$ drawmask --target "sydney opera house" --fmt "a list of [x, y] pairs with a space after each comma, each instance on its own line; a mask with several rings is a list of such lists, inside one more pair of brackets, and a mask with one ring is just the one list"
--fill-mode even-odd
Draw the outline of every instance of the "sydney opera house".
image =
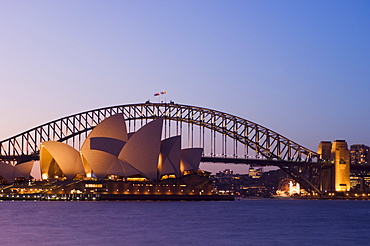
[[62, 199], [105, 199], [130, 200], [134, 199], [165, 200], [172, 198], [176, 200], [208, 200], [216, 199], [212, 192], [212, 184], [209, 179], [209, 173], [199, 170], [203, 148], [191, 148], [181, 149], [181, 135], [162, 139], [163, 118], [157, 118], [143, 126], [135, 132], [128, 133], [125, 120], [122, 114], [117, 114], [105, 119], [92, 130], [83, 143], [80, 151], [67, 144], [55, 141], [42, 142], [40, 148], [40, 173], [43, 181], [24, 184], [11, 183], [18, 180], [28, 180], [32, 167], [32, 161], [14, 166], [0, 162], [0, 174], [3, 183], [8, 183], [8, 187], [3, 187], [3, 196], [19, 197], [26, 196], [31, 197], [36, 195], [43, 197]]

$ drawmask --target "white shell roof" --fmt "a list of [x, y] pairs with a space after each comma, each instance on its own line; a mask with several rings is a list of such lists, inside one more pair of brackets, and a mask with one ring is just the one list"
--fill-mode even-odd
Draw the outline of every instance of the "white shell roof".
[[[62, 171], [65, 176], [69, 179], [73, 179], [76, 174], [83, 174], [85, 173], [83, 165], [80, 154], [77, 150], [66, 144], [59, 142], [52, 141], [42, 142], [41, 154], [40, 152], [41, 159], [43, 159], [43, 155], [45, 155], [49, 161], [51, 155], [53, 159], [54, 159]], [[48, 170], [50, 163], [42, 161], [40, 164], [43, 171]], [[47, 150], [48, 154], [44, 152]], [[46, 169], [45, 166], [49, 166]]]
[[[186, 170], [198, 170], [203, 149], [199, 148], [185, 149], [181, 151], [181, 136], [172, 137], [161, 141], [163, 122], [163, 118], [159, 118], [152, 121], [142, 127], [137, 131], [133, 133], [127, 134], [126, 125], [122, 114], [116, 114], [106, 119], [96, 126], [89, 135], [83, 145], [80, 152], [66, 144], [59, 142], [46, 142], [42, 143], [40, 154], [40, 168], [43, 174], [48, 174], [50, 165], [54, 159], [66, 177], [72, 179], [75, 175], [80, 173], [89, 175], [93, 172], [97, 178], [102, 179], [109, 175], [129, 176], [139, 174], [153, 181], [157, 180], [161, 175], [175, 173], [176, 177], [180, 177]], [[27, 169], [25, 165], [23, 169]]]
[[129, 141], [125, 144], [118, 158], [134, 167], [147, 177], [148, 179], [153, 180], [157, 180], [157, 173], [158, 159], [160, 151], [163, 120], [164, 119], [159, 118], [145, 125], [141, 128], [134, 134], [130, 137]]
[[42, 176], [47, 177], [48, 177], [48, 173], [50, 165], [53, 159], [53, 157], [46, 148], [42, 145], [41, 144], [40, 151], [40, 168]]
[[14, 182], [14, 172], [15, 170], [14, 166], [11, 165], [0, 161], [0, 176], [6, 180], [7, 182], [12, 183]]
[[202, 156], [203, 150], [202, 148], [189, 148], [187, 149], [182, 149], [181, 152], [181, 161], [180, 168], [182, 172], [189, 170], [193, 170], [196, 172], [197, 172], [199, 168], [200, 162]]
[[124, 174], [122, 170], [119, 173], [116, 169], [116, 173], [109, 173], [109, 171], [112, 167], [113, 163], [117, 160], [117, 157], [109, 153], [103, 151], [95, 150], [89, 150], [83, 152], [82, 155], [87, 161], [92, 170], [97, 178], [102, 179], [108, 174], [122, 175], [123, 176]]
[[175, 173], [176, 177], [180, 177], [181, 175], [180, 170], [181, 148], [181, 136], [176, 136], [174, 137], [168, 138], [162, 141], [161, 144], [161, 162], [160, 162], [158, 167], [160, 175], [160, 176], [166, 174]]
[[81, 151], [86, 149], [90, 149], [90, 138], [98, 137], [111, 138], [119, 140], [126, 142], [128, 139], [127, 130], [123, 114], [116, 114], [114, 115], [109, 117], [104, 120], [97, 125], [90, 133], [81, 148]]
[[22, 163], [16, 165], [15, 168], [19, 174], [17, 175], [22, 175], [20, 176], [16, 176], [17, 174], [15, 174], [15, 178], [16, 177], [23, 177], [27, 178], [29, 177], [34, 164], [34, 161], [31, 161]]
[[32, 161], [30, 162], [23, 163], [16, 165], [18, 166], [13, 166], [9, 164], [2, 162], [0, 162], [0, 176], [4, 178], [8, 183], [12, 183], [14, 182], [14, 178], [22, 177], [25, 178], [29, 178], [32, 167], [34, 162]]

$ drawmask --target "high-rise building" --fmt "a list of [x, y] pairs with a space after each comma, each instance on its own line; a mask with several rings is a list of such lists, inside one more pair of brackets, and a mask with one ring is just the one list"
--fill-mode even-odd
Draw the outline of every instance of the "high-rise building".
[[370, 152], [369, 154], [370, 149], [369, 146], [368, 146], [361, 144], [355, 144], [350, 146], [350, 163], [353, 164], [366, 165], [370, 165]]

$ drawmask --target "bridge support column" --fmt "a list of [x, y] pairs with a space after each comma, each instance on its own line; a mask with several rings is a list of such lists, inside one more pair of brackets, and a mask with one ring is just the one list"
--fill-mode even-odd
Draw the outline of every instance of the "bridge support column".
[[344, 140], [336, 140], [332, 143], [329, 141], [322, 141], [319, 145], [318, 150], [318, 154], [320, 154], [320, 159], [326, 163], [323, 168], [322, 175], [322, 190], [332, 191], [343, 192], [350, 190], [350, 163], [349, 152], [347, 144]]

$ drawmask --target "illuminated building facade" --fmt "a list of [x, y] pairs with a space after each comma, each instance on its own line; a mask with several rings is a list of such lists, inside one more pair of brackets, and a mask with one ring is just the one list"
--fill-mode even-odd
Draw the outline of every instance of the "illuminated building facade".
[[317, 153], [320, 155], [320, 159], [326, 162], [330, 162], [332, 157], [331, 154], [332, 149], [332, 145], [331, 141], [321, 141], [319, 145]]
[[[14, 185], [2, 193], [9, 195], [29, 194], [40, 193], [41, 197], [52, 196], [67, 199], [73, 199], [72, 195], [81, 195], [81, 199], [97, 198], [102, 199], [138, 199], [161, 200], [171, 196], [186, 200], [193, 199], [197, 195], [201, 201], [205, 196], [213, 196], [213, 191], [212, 183], [209, 178], [210, 174], [199, 169], [203, 148], [191, 148], [181, 149], [181, 135], [162, 139], [163, 118], [157, 118], [148, 123], [135, 132], [128, 133], [123, 114], [116, 114], [104, 120], [93, 129], [87, 137], [79, 151], [64, 143], [53, 141], [42, 142], [40, 148], [40, 170], [43, 181], [35, 182], [32, 186], [22, 185]], [[4, 163], [8, 168], [1, 168], [0, 170], [9, 170], [0, 174], [8, 183], [12, 183], [15, 177], [29, 177], [31, 165], [21, 164], [14, 167]], [[24, 173], [28, 170], [28, 175]]]
[[369, 146], [368, 146], [361, 144], [350, 145], [350, 160], [351, 164], [368, 165], [370, 164], [370, 156], [369, 152], [370, 150]]
[[301, 193], [300, 184], [290, 178], [284, 178], [279, 182], [278, 189], [276, 192], [277, 196], [280, 197], [290, 197], [295, 195], [299, 195]]
[[334, 161], [335, 169], [335, 190], [338, 191], [349, 191], [350, 189], [350, 158], [349, 151], [347, 145], [347, 143], [343, 140], [335, 140], [332, 145], [332, 160]]
[[253, 178], [254, 179], [260, 178], [263, 172], [263, 169], [261, 168], [256, 168], [250, 167], [249, 170], [249, 176]]
[[329, 191], [339, 191], [337, 192], [349, 191], [351, 186], [350, 183], [350, 156], [347, 144], [344, 140], [335, 140], [333, 143], [329, 141], [322, 141], [319, 145], [318, 150], [318, 154], [320, 154], [320, 159], [325, 162], [322, 173], [322, 189]]
[[197, 148], [181, 149], [181, 136], [176, 136], [162, 140], [162, 131], [163, 119], [159, 118], [152, 121], [140, 128], [138, 131], [127, 134], [126, 125], [122, 114], [116, 114], [104, 120], [93, 129], [83, 144], [79, 152], [65, 143], [49, 141], [41, 143], [40, 158], [41, 171], [43, 179], [67, 179], [71, 180], [76, 179], [95, 179], [102, 180], [114, 177], [121, 180], [142, 180], [154, 182], [169, 178], [180, 178], [187, 174], [198, 173], [200, 161], [202, 155], [203, 149]]
[[321, 180], [321, 189], [325, 191], [334, 191], [335, 189], [334, 183], [335, 177], [335, 173], [334, 164], [332, 161], [332, 152], [331, 154], [332, 149], [332, 145], [331, 141], [323, 141], [319, 144], [317, 153], [320, 155], [320, 159], [324, 162], [325, 162], [324, 167], [321, 172], [322, 179]]

